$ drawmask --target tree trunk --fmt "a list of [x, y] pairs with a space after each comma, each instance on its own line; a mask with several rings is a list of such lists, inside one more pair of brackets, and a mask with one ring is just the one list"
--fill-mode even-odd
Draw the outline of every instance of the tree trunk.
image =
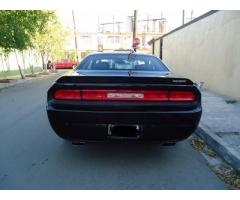
[[2, 71], [4, 71], [4, 60], [2, 55], [0, 55], [1, 59], [1, 65], [0, 66], [2, 66], [1, 69], [2, 67]]
[[29, 50], [29, 60], [28, 58], [29, 62], [29, 65], [32, 76], [34, 73], [34, 71], [33, 66], [31, 61], [30, 61], [32, 56], [32, 52], [33, 51]]
[[42, 64], [44, 72], [47, 72], [47, 68], [44, 60], [44, 54], [42, 53], [41, 52]]
[[22, 79], [26, 79], [25, 78], [24, 72], [23, 72], [19, 63], [16, 50], [14, 50], [15, 55], [18, 67], [19, 71], [20, 74]]
[[7, 71], [10, 71], [10, 66], [9, 59], [9, 55], [6, 55], [5, 57], [5, 61], [7, 69]]
[[23, 68], [25, 71], [26, 67], [25, 58], [24, 53], [25, 52], [21, 51], [23, 63]]

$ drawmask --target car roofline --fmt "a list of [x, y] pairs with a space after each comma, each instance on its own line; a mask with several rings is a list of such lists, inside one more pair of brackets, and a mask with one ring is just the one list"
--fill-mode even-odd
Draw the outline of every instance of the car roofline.
[[[128, 54], [133, 52], [128, 51], [130, 52], [120, 51], [118, 52], [96, 52], [89, 54], [89, 56], [92, 55], [128, 55]], [[134, 52], [133, 54], [138, 55], [147, 56], [156, 57], [155, 55], [143, 53]]]

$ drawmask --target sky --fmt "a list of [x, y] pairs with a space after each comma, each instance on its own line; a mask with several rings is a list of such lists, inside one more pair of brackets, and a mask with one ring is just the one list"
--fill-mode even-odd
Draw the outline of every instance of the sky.
[[[90, 12], [87, 10], [79, 10], [75, 9], [74, 11], [75, 15], [76, 27], [78, 31], [83, 32], [98, 32], [98, 23], [105, 23], [112, 22], [114, 17], [114, 21], [121, 21], [126, 22], [127, 17], [133, 15], [133, 10], [105, 10]], [[150, 11], [144, 10], [146, 11], [138, 10], [138, 20], [145, 19], [149, 16], [149, 18], [160, 18], [161, 15], [167, 19], [167, 31], [169, 31], [181, 25], [182, 25], [182, 10]], [[72, 10], [57, 10], [57, 13], [63, 25], [67, 28], [73, 28]], [[209, 11], [210, 10], [202, 10], [193, 10], [193, 17], [195, 18]], [[185, 21], [189, 20], [191, 14], [191, 10], [185, 10], [185, 15], [187, 19]]]

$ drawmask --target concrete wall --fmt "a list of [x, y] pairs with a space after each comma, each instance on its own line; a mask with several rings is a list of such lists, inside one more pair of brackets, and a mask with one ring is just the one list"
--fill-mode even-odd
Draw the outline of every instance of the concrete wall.
[[[170, 68], [174, 73], [188, 77], [195, 81], [203, 81], [205, 87], [218, 93], [238, 99], [240, 99], [240, 11], [220, 11], [213, 14], [187, 26], [177, 31], [163, 37], [163, 47], [162, 51], [163, 55], [163, 60]], [[155, 52], [155, 55], [159, 56], [159, 52]]]

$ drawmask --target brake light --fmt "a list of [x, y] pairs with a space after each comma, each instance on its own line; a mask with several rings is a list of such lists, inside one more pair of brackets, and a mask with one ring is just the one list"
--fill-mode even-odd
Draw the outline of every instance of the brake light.
[[74, 90], [60, 89], [62, 90], [57, 90], [54, 94], [54, 99], [61, 100], [81, 100], [81, 91], [79, 90]]
[[82, 90], [82, 99], [85, 100], [106, 100], [107, 96], [107, 94], [106, 90]]
[[196, 100], [196, 98], [194, 94], [190, 91], [170, 91], [169, 94], [169, 101], [192, 101]]
[[93, 89], [73, 90], [61, 89], [56, 91], [54, 95], [54, 99], [61, 100], [85, 100], [106, 101], [194, 101], [196, 100], [196, 96], [190, 91], [170, 91], [164, 90], [160, 91], [152, 90], [115, 90], [107, 89], [103, 90]]

